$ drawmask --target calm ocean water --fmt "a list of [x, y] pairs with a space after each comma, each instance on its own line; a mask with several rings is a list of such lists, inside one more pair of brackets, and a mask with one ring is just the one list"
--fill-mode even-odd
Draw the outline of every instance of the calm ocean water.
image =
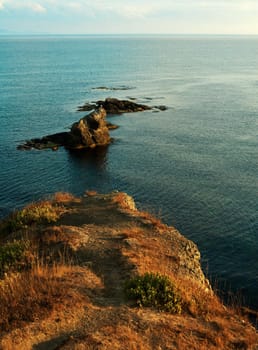
[[[258, 308], [258, 154], [258, 37], [253, 37], [93, 37], [0, 37], [0, 158], [0, 217], [27, 203], [57, 191], [70, 191], [80, 196], [87, 188], [104, 192], [116, 189], [124, 191], [134, 196], [139, 207], [159, 213], [164, 221], [177, 227], [183, 234], [197, 243], [202, 254], [204, 267], [212, 279], [216, 279], [234, 291], [239, 290], [247, 303]], [[147, 112], [110, 117], [120, 128], [112, 132], [115, 142], [107, 148], [91, 152], [71, 153], [61, 148], [58, 152], [46, 151], [17, 151], [16, 146], [23, 140], [65, 130], [84, 114], [76, 112], [77, 106], [86, 102], [102, 99], [109, 96], [120, 98], [133, 98], [151, 105], [166, 105], [170, 108], [162, 113]], [[129, 89], [113, 90], [103, 90], [93, 89], [100, 86], [116, 88], [125, 86]]]

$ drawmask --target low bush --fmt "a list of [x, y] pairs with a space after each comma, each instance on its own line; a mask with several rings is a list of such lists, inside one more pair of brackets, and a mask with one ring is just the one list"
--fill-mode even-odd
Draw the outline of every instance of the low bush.
[[28, 266], [29, 265], [29, 261], [28, 252], [30, 243], [28, 241], [22, 240], [21, 241], [17, 241], [9, 242], [2, 246], [0, 246], [0, 278], [2, 278], [5, 273], [11, 271], [19, 271]]
[[14, 213], [2, 224], [2, 232], [11, 232], [27, 228], [33, 224], [38, 223], [42, 224], [55, 222], [60, 216], [60, 210], [58, 207], [54, 207], [50, 202], [46, 201], [45, 202], [41, 202], [30, 205], [21, 210]]
[[165, 311], [173, 313], [181, 313], [181, 298], [179, 293], [176, 289], [172, 281], [168, 277], [158, 274], [150, 273], [146, 273], [141, 276], [137, 276], [131, 279], [126, 283], [125, 288], [125, 292], [128, 298], [134, 300], [136, 304], [142, 307], [154, 307], [159, 309]]

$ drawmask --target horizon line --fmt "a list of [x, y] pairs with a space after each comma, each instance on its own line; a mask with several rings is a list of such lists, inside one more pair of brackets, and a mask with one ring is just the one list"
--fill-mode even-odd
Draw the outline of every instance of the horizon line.
[[12, 31], [6, 32], [1, 32], [0, 30], [0, 35], [3, 36], [11, 36], [15, 35], [20, 36], [25, 35], [42, 36], [46, 35], [53, 36], [126, 36], [179, 36], [258, 36], [258, 32], [257, 34], [253, 34], [229, 33], [60, 33], [30, 32], [10, 32]]

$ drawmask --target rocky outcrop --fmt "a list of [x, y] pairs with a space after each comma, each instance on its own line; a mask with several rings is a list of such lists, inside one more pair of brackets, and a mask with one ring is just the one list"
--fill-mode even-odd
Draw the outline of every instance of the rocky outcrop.
[[[39, 149], [51, 148], [55, 151], [59, 146], [63, 146], [68, 149], [72, 149], [93, 148], [97, 146], [103, 146], [108, 145], [111, 141], [109, 133], [109, 128], [105, 118], [106, 116], [106, 112], [104, 108], [101, 107], [99, 108], [72, 125], [70, 132], [64, 132], [45, 136], [42, 138], [32, 139], [27, 141], [23, 144], [18, 146], [18, 149], [22, 150], [26, 150], [34, 148]], [[110, 128], [114, 128], [112, 124]]]
[[128, 100], [120, 100], [113, 98], [108, 98], [103, 101], [98, 101], [97, 103], [98, 107], [100, 104], [106, 110], [107, 114], [119, 114], [123, 113], [140, 112], [146, 110], [150, 110], [151, 108], [152, 107], [143, 104], [139, 104]]
[[114, 98], [107, 98], [104, 100], [100, 100], [94, 103], [87, 103], [84, 105], [79, 107], [77, 111], [88, 111], [93, 109], [102, 107], [106, 110], [107, 114], [120, 114], [125, 113], [138, 112], [151, 109], [151, 107], [143, 104], [139, 104], [131, 101], [129, 100], [121, 100]]
[[97, 146], [103, 146], [109, 144], [111, 140], [109, 132], [105, 118], [106, 116], [106, 112], [104, 108], [100, 107], [89, 115], [81, 119], [77, 122], [72, 125], [71, 130], [69, 134], [70, 136], [68, 142], [65, 146], [72, 149], [81, 148], [89, 148], [87, 147], [93, 148]]
[[88, 103], [78, 108], [78, 111], [92, 111], [90, 114], [82, 118], [77, 122], [72, 125], [70, 132], [64, 132], [48, 135], [41, 138], [35, 138], [27, 141], [16, 148], [20, 150], [41, 149], [51, 148], [53, 150], [57, 150], [59, 146], [63, 146], [68, 149], [74, 149], [93, 148], [97, 146], [103, 146], [107, 145], [111, 142], [111, 138], [109, 134], [109, 130], [117, 129], [117, 126], [109, 122], [107, 122], [105, 118], [107, 114], [117, 114], [139, 112], [152, 109], [165, 110], [167, 106], [157, 106], [151, 107], [143, 104], [139, 104], [128, 100], [121, 100], [113, 98], [106, 98], [108, 99], [98, 101], [94, 103]]
[[121, 86], [114, 87], [110, 86], [103, 86], [93, 87], [92, 90], [100, 90], [115, 91], [119, 91], [119, 90], [121, 91], [133, 89], [135, 88], [133, 87], [123, 85]]

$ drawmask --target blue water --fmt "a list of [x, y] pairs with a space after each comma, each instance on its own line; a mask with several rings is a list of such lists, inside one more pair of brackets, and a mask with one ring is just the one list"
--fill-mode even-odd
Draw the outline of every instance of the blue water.
[[[12, 210], [56, 191], [70, 191], [80, 196], [87, 188], [105, 192], [115, 189], [125, 191], [134, 196], [138, 206], [161, 215], [164, 221], [177, 227], [183, 234], [197, 243], [202, 254], [202, 263], [209, 276], [235, 291], [240, 290], [245, 302], [253, 307], [258, 307], [258, 154], [258, 37], [252, 37], [94, 37], [0, 37], [0, 158], [0, 216], [2, 217]], [[67, 130], [72, 123], [85, 114], [76, 112], [77, 106], [86, 102], [102, 99], [109, 96], [124, 98], [131, 97], [151, 105], [169, 105], [168, 111], [155, 113], [150, 111], [110, 117], [120, 128], [112, 132], [115, 142], [107, 148], [85, 153], [71, 153], [61, 148], [58, 152], [46, 151], [19, 151], [15, 149], [21, 140]], [[131, 89], [113, 91], [93, 89], [99, 86], [116, 87], [127, 86]]]

